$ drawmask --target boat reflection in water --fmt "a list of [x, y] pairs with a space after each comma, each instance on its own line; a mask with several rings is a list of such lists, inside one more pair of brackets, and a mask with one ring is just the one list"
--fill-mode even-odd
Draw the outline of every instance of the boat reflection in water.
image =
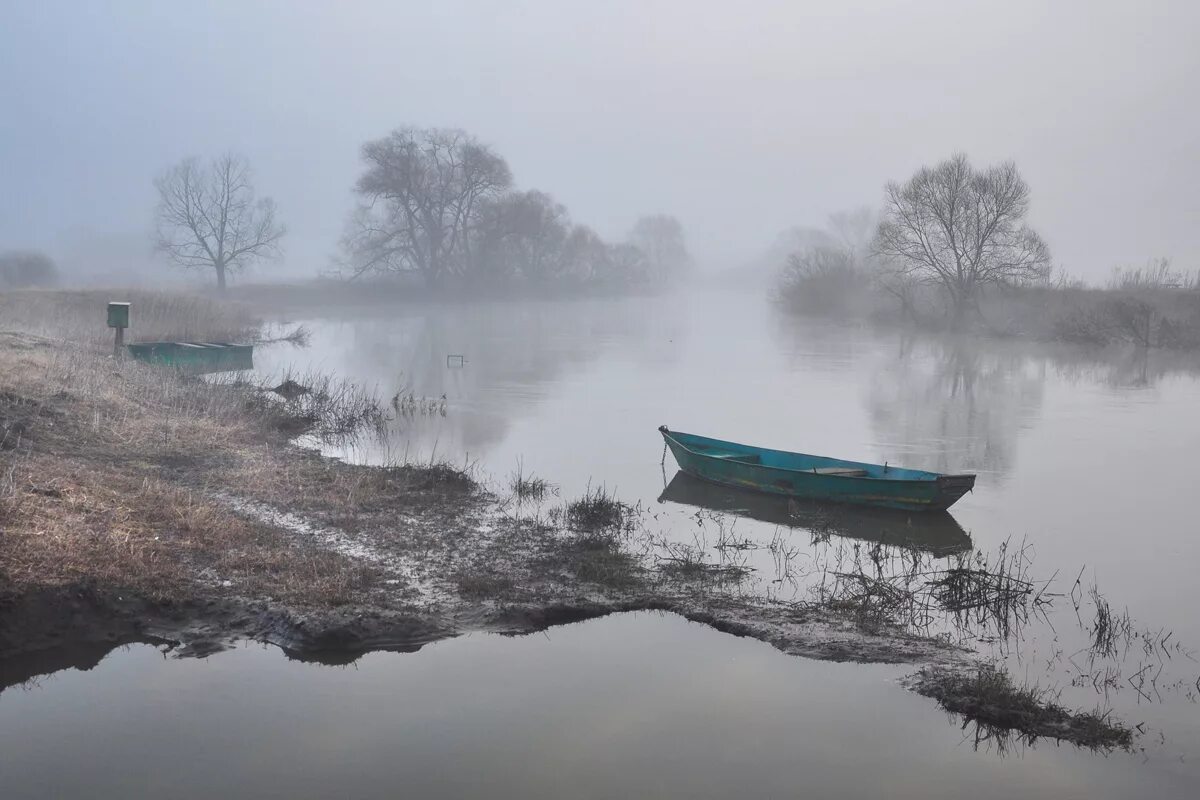
[[898, 510], [802, 501], [786, 497], [748, 491], [704, 481], [678, 471], [665, 488], [658, 502], [672, 502], [740, 516], [771, 524], [808, 530], [817, 536], [833, 535], [906, 548], [941, 555], [963, 552], [973, 547], [970, 536], [947, 511], [906, 512]]

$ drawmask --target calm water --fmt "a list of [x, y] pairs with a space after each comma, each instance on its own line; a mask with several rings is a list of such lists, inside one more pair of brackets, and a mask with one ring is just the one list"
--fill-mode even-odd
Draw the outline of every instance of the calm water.
[[[960, 342], [781, 318], [758, 295], [700, 293], [673, 300], [466, 304], [304, 321], [314, 336], [306, 351], [276, 346], [255, 355], [260, 372], [320, 367], [392, 392], [447, 398], [447, 415], [398, 420], [389, 442], [339, 453], [362, 461], [433, 457], [472, 462], [501, 489], [517, 465], [555, 483], [566, 500], [599, 483], [644, 506], [642, 522], [651, 537], [709, 551], [724, 530], [761, 546], [735, 555], [756, 570], [747, 590], [803, 598], [825, 568], [861, 554], [854, 546], [872, 525], [850, 515], [782, 529], [768, 508], [687, 490], [663, 456], [657, 425], [757, 444], [916, 467], [980, 473], [976, 490], [952, 509], [954, 520], [921, 543], [926, 558], [939, 559], [938, 544], [1025, 547], [1029, 572], [1063, 594], [1046, 617], [1008, 640], [972, 630], [967, 642], [1006, 661], [1018, 679], [1054, 688], [1068, 707], [1106, 706], [1145, 728], [1141, 753], [1103, 757], [1053, 745], [973, 748], [973, 737], [929, 702], [895, 686], [904, 669], [815, 663], [666, 617], [625, 615], [515, 640], [481, 636], [438, 644], [411, 655], [375, 654], [344, 670], [288, 662], [273, 651], [249, 648], [197, 662], [165, 659], [148, 646], [113, 654], [91, 673], [62, 672], [34, 687], [0, 693], [0, 784], [22, 796], [226, 795], [231, 796], [698, 796], [867, 795], [1123, 797], [1135, 791], [1190, 798], [1200, 786], [1199, 621], [1200, 540], [1191, 510], [1200, 455], [1200, 368], [1164, 358], [1104, 357], [1011, 343]], [[1091, 600], [1070, 598], [1078, 574], [1083, 590], [1096, 583], [1117, 612], [1127, 607], [1137, 629], [1162, 631], [1185, 648], [1151, 654], [1137, 640], [1109, 659], [1088, 658]], [[782, 540], [791, 555], [785, 570], [765, 544]]]
[[91, 672], [60, 672], [31, 689], [0, 693], [0, 781], [6, 798], [85, 797], [442, 798], [807, 797], [999, 798], [1052, 796], [1058, 798], [1192, 797], [1190, 776], [1174, 765], [1125, 756], [1103, 759], [1054, 745], [1001, 754], [972, 746], [973, 739], [930, 703], [894, 686], [902, 668], [829, 664], [785, 657], [762, 643], [730, 637], [677, 618], [642, 614], [603, 619], [518, 639], [482, 635], [434, 644], [414, 654], [371, 654], [347, 669], [289, 662], [276, 652], [254, 646], [202, 660], [169, 661], [148, 645], [118, 651]]

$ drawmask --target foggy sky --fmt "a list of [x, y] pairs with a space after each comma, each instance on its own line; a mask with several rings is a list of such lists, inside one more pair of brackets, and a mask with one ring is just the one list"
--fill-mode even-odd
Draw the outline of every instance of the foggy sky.
[[961, 148], [978, 164], [1014, 158], [1033, 188], [1032, 220], [1051, 246], [1055, 261], [1074, 273], [1102, 280], [1115, 265], [1171, 255], [1179, 267], [1200, 268], [1200, 3], [1026, 1], [824, 2], [571, 2], [24, 2], [0, 0], [0, 249], [37, 247], [61, 254], [71, 241], [103, 239], [148, 246], [156, 173], [184, 156], [240, 151], [252, 160], [260, 192], [274, 197], [290, 229], [283, 263], [259, 269], [259, 279], [310, 274], [327, 266], [350, 209], [360, 143], [402, 125], [462, 127], [506, 156], [519, 187], [546, 190], [606, 237], [621, 237], [641, 213], [670, 212], [682, 219], [698, 258], [711, 269], [751, 260], [789, 225], [819, 225], [830, 211], [881, 202], [882, 185]]

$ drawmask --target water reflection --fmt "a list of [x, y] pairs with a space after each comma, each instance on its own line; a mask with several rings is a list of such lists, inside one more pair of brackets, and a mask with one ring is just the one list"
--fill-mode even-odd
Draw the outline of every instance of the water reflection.
[[1073, 383], [1091, 383], [1118, 390], [1141, 389], [1153, 389], [1163, 380], [1178, 376], [1194, 376], [1200, 374], [1200, 356], [1194, 353], [1178, 352], [1140, 348], [1128, 349], [1081, 350], [1061, 348], [1054, 350], [1051, 358], [1059, 376]]
[[264, 352], [259, 360], [258, 373], [274, 375], [286, 369], [331, 371], [372, 388], [385, 397], [411, 394], [418, 398], [446, 398], [449, 408], [444, 418], [412, 418], [397, 420], [390, 440], [354, 455], [367, 461], [387, 457], [443, 455], [452, 459], [487, 452], [506, 437], [513, 425], [534, 412], [549, 393], [604, 355], [656, 367], [669, 365], [684, 334], [677, 318], [654, 313], [651, 301], [633, 299], [618, 304], [610, 301], [466, 303], [403, 308], [393, 315], [304, 322], [312, 332], [310, 351], [300, 355], [283, 351]]
[[708, 483], [678, 471], [666, 486], [659, 498], [659, 502], [673, 502], [787, 527], [807, 529], [821, 540], [831, 535], [912, 549], [942, 555], [971, 549], [971, 537], [948, 512], [911, 513], [886, 509], [861, 508], [801, 501]]
[[439, 643], [414, 656], [380, 653], [365, 657], [351, 670], [290, 663], [273, 651], [250, 646], [202, 660], [174, 660], [144, 646], [119, 651], [88, 673], [62, 673], [35, 690], [0, 694], [0, 784], [5, 798], [414, 797], [560, 798], [565, 797], [840, 797], [1003, 798], [1015, 796], [1128, 797], [1135, 791], [1161, 798], [1191, 797], [1165, 774], [1132, 758], [1086, 759], [1068, 748], [1042, 747], [1028, 753], [1019, 766], [972, 755], [933, 703], [894, 686], [905, 667], [844, 665], [788, 657], [757, 641], [732, 637], [672, 616], [621, 615], [520, 638], [484, 635]]
[[1005, 348], [984, 347], [976, 342], [900, 336], [891, 354], [873, 372], [866, 400], [873, 426], [884, 450], [900, 463], [940, 472], [973, 471], [1003, 476], [1015, 468], [1018, 433], [1037, 419], [1043, 401], [1046, 376], [1046, 363]]
[[852, 370], [856, 362], [871, 345], [864, 338], [865, 331], [850, 324], [795, 316], [777, 310], [770, 315], [771, 336], [779, 342], [789, 369], [793, 371], [808, 371], [835, 374]]
[[[392, 316], [311, 323], [313, 347], [302, 354], [311, 365], [379, 388], [382, 395], [406, 386], [419, 396], [448, 396], [448, 416], [399, 421], [391, 446], [436, 449], [439, 456], [480, 461], [481, 473], [501, 480], [519, 463], [560, 487], [565, 501], [603, 483], [630, 503], [658, 496], [665, 486], [655, 428], [664, 422], [740, 441], [945, 471], [979, 471], [979, 488], [953, 510], [980, 549], [992, 553], [1006, 541], [1027, 541], [1038, 555], [1037, 580], [1058, 576], [1050, 591], [1064, 592], [1085, 563], [1085, 582], [1097, 576], [1139, 617], [1178, 632], [1171, 641], [1200, 642], [1193, 613], [1200, 540], [1193, 535], [1192, 467], [1200, 441], [1194, 421], [1200, 390], [1196, 360], [1159, 351], [1146, 354], [943, 337], [788, 319], [770, 313], [759, 297], [699, 293], [658, 301], [628, 300], [562, 304], [482, 303], [395, 310]], [[855, 585], [910, 594], [903, 575], [878, 575], [874, 538], [858, 536], [862, 525], [834, 520], [835, 534], [809, 548], [808, 533], [832, 527], [820, 518], [792, 519], [788, 509], [739, 500], [713, 506], [708, 490], [695, 502], [667, 491], [648, 523], [658, 539], [712, 549], [708, 561], [743, 558], [761, 579], [752, 589], [796, 600], [831, 571], [854, 575]], [[1092, 636], [1078, 628], [1074, 607], [1059, 600], [1051, 630], [1040, 623], [1018, 648], [989, 629], [970, 637], [972, 646], [1013, 657], [1012, 673], [1061, 689], [1071, 707], [1091, 707], [1098, 688], [1124, 687], [1114, 699], [1120, 716], [1143, 721], [1144, 698], [1129, 681], [1158, 676], [1137, 642], [1120, 673], [1087, 655]], [[1200, 749], [1194, 710], [1155, 709], [1155, 722]], [[1190, 657], [1179, 655], [1172, 682], [1200, 694]], [[912, 565], [912, 555], [936, 558], [935, 551], [916, 549], [895, 570], [945, 573], [948, 565]], [[736, 536], [712, 520], [715, 514], [737, 522]], [[446, 367], [446, 354], [466, 355], [464, 368]], [[801, 585], [798, 596], [785, 580], [791, 573]], [[1090, 628], [1094, 620], [1085, 600], [1082, 617]], [[1125, 469], [1094, 469], [1113, 464], [1135, 465]], [[854, 547], [865, 561], [856, 569]]]

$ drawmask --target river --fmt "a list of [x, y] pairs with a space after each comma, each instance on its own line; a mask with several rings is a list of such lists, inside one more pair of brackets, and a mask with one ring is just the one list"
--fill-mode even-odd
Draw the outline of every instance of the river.
[[[1200, 584], [1194, 578], [1200, 550], [1191, 504], [1200, 444], [1200, 363], [1163, 354], [1095, 353], [1006, 341], [960, 340], [783, 316], [756, 293], [706, 290], [671, 298], [435, 304], [300, 320], [312, 333], [308, 348], [273, 346], [255, 354], [261, 375], [318, 368], [369, 385], [388, 397], [399, 391], [435, 401], [435, 410], [399, 416], [387, 440], [329, 450], [366, 463], [439, 458], [468, 465], [500, 492], [517, 469], [555, 484], [560, 502], [602, 485], [638, 507], [642, 526], [658, 548], [684, 547], [754, 568], [747, 590], [803, 599], [835, 565], [862, 559], [871, 539], [855, 517], [821, 516], [782, 528], [769, 509], [681, 484], [657, 426], [779, 448], [929, 469], [978, 472], [976, 490], [951, 509], [953, 527], [915, 549], [933, 563], [964, 547], [1018, 553], [1029, 578], [1046, 582], [1053, 605], [1006, 634], [980, 626], [944, 631], [1006, 664], [1017, 680], [1051, 688], [1069, 708], [1106, 707], [1142, 731], [1136, 753], [1094, 754], [1050, 742], [978, 741], [973, 731], [897, 683], [911, 669], [806, 661], [669, 616], [626, 614], [516, 639], [485, 635], [438, 643], [411, 654], [374, 653], [343, 669], [296, 663], [255, 645], [202, 660], [170, 659], [146, 644], [118, 650], [88, 672], [66, 671], [0, 694], [0, 780], [5, 797], [162, 795], [169, 796], [662, 796], [981, 796], [1192, 797], [1200, 787]], [[1092, 586], [1131, 624], [1123, 640], [1099, 655], [1090, 647], [1096, 606]]]

